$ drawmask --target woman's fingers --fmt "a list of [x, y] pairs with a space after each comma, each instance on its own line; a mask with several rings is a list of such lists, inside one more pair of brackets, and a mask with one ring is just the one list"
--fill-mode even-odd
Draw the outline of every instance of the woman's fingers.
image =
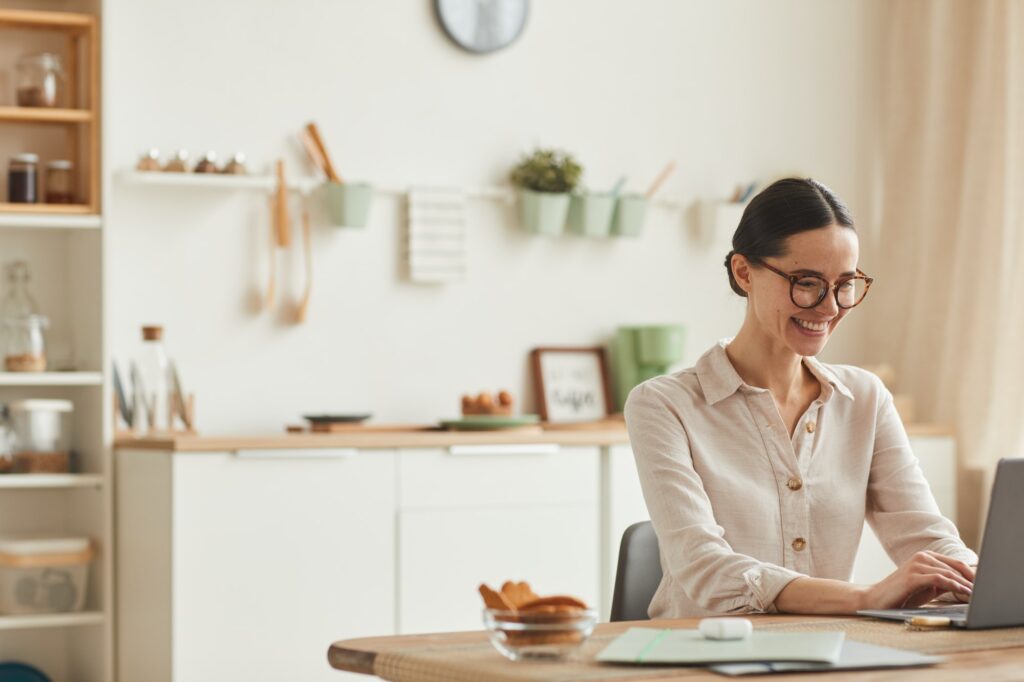
[[[974, 575], [970, 567], [961, 561], [933, 553], [929, 552], [928, 557], [929, 564], [933, 569], [973, 590]], [[965, 569], [968, 573], [964, 573]]]
[[962, 578], [953, 577], [959, 575], [954, 572], [950, 571], [953, 575], [942, 572], [922, 573], [918, 574], [912, 579], [911, 584], [915, 592], [929, 587], [936, 588], [941, 592], [960, 592], [968, 595], [972, 593], [972, 587], [965, 582]]
[[957, 559], [933, 552], [928, 552], [931, 557], [940, 562], [951, 567], [973, 583], [976, 575], [975, 570], [965, 562]]

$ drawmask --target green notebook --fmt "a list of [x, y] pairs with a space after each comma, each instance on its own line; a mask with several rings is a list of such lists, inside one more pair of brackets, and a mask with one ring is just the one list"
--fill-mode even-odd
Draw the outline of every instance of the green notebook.
[[749, 638], [741, 640], [706, 640], [697, 629], [632, 628], [611, 642], [597, 657], [597, 661], [614, 663], [703, 665], [716, 663], [797, 661], [801, 662], [834, 663], [839, 659], [845, 635], [841, 632], [797, 633], [754, 631]]

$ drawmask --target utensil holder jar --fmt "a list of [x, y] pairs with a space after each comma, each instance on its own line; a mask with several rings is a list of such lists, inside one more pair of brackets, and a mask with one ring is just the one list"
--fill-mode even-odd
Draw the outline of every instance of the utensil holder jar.
[[609, 193], [584, 193], [573, 195], [570, 206], [569, 215], [569, 223], [570, 231], [580, 235], [592, 237], [608, 237], [611, 231], [612, 214], [616, 204], [615, 197]]
[[367, 225], [374, 192], [373, 187], [366, 183], [343, 183], [327, 182], [324, 187], [326, 197], [327, 213], [332, 224], [339, 227], [358, 228], [363, 228]]
[[617, 236], [634, 237], [639, 236], [642, 232], [645, 220], [648, 202], [644, 195], [634, 194], [621, 195], [616, 203], [612, 224], [612, 233]]

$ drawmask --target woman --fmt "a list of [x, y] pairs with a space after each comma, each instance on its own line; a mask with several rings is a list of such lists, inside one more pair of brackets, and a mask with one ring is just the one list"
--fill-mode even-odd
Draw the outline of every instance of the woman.
[[[824, 364], [815, 360], [842, 319], [862, 301], [873, 281], [858, 269], [858, 239], [848, 209], [829, 189], [811, 179], [785, 179], [772, 184], [749, 203], [736, 231], [726, 263], [731, 289], [747, 299], [746, 317], [735, 338], [710, 348], [691, 369], [649, 380], [632, 390], [624, 410], [646, 502], [660, 544], [664, 576], [648, 611], [653, 618], [742, 612], [853, 613], [859, 609], [916, 607], [942, 595], [966, 601], [972, 590], [976, 557], [961, 541], [953, 523], [942, 517], [914, 456], [890, 394], [873, 374], [854, 367]], [[849, 582], [865, 518], [899, 568], [875, 585], [856, 585]]]

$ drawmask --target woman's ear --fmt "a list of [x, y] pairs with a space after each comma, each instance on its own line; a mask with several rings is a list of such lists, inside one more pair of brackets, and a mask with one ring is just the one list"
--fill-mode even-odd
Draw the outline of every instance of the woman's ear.
[[731, 259], [730, 263], [734, 279], [740, 288], [749, 295], [752, 289], [751, 272], [751, 266], [747, 258], [741, 254], [734, 254]]

